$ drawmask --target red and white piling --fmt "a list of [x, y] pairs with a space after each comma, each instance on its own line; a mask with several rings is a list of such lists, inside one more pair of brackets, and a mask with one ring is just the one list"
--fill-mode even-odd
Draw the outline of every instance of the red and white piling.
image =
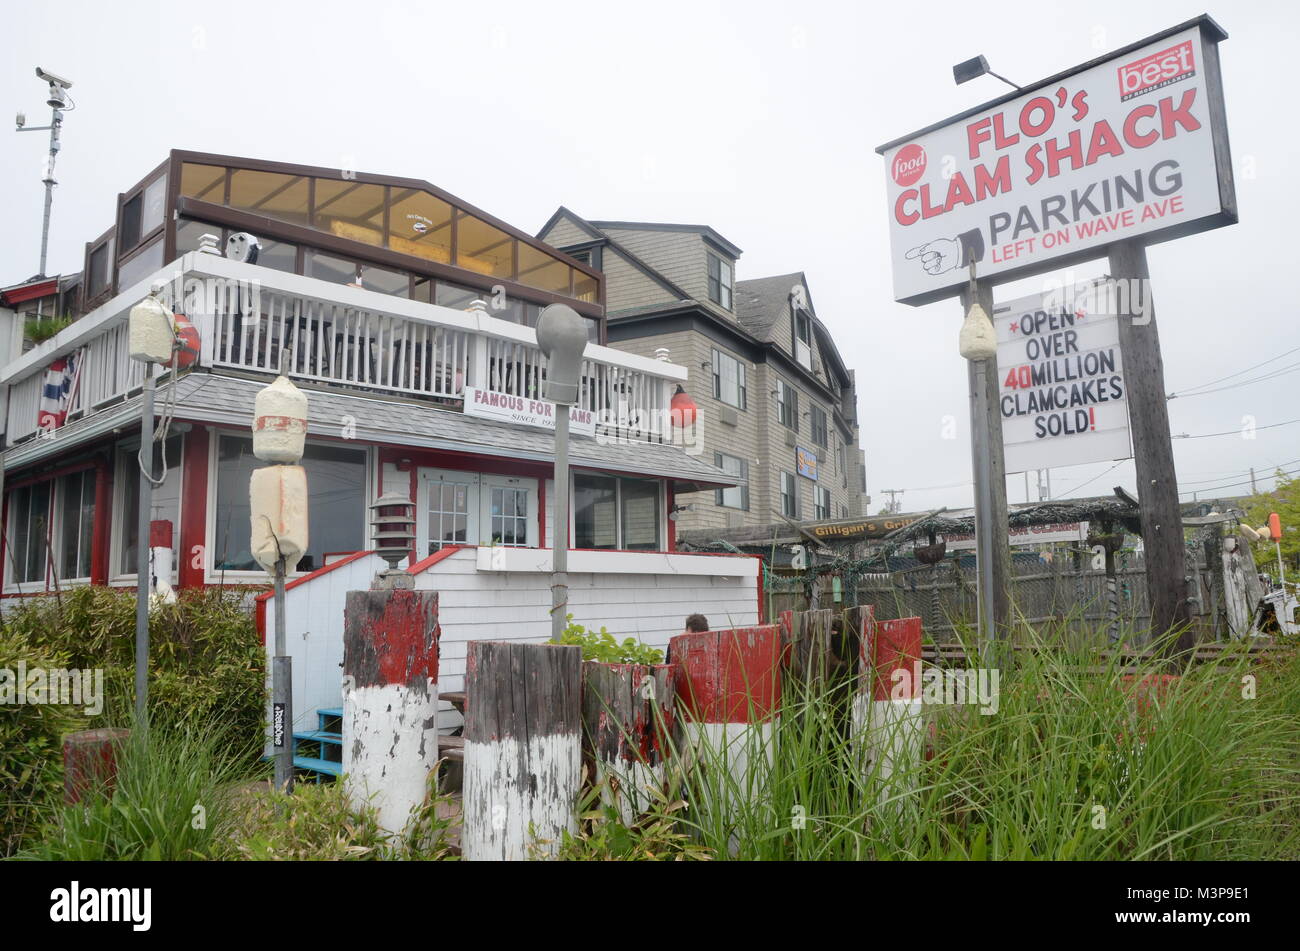
[[679, 713], [679, 731], [684, 754], [697, 766], [723, 765], [728, 776], [724, 787], [710, 781], [708, 790], [722, 798], [721, 806], [727, 815], [742, 796], [752, 802], [759, 800], [773, 757], [773, 734], [781, 703], [781, 632], [775, 624], [677, 635], [671, 640]]
[[150, 524], [149, 551], [150, 579], [150, 604], [167, 603], [176, 603], [177, 596], [170, 582], [172, 574], [172, 562], [173, 526], [170, 520], [153, 520]]
[[665, 778], [664, 763], [670, 752], [676, 717], [675, 688], [672, 665], [613, 664], [590, 661], [583, 663], [583, 726], [584, 754], [596, 782], [601, 786], [602, 804], [616, 806], [624, 822], [629, 824], [653, 803], [653, 791], [663, 788]]
[[580, 647], [500, 641], [469, 641], [466, 661], [462, 849], [464, 860], [521, 860], [556, 856], [564, 833], [576, 831], [575, 805], [580, 792], [582, 756], [582, 663]]
[[366, 804], [376, 809], [380, 825], [390, 833], [402, 833], [413, 812], [425, 803], [430, 775], [438, 760], [437, 710], [438, 706], [438, 593], [397, 588], [385, 590], [353, 591], [347, 594], [344, 630], [343, 781], [348, 798], [356, 808]]
[[878, 621], [871, 610], [865, 610], [862, 616], [858, 687], [853, 703], [851, 734], [854, 747], [859, 753], [866, 778], [881, 782], [880, 798], [889, 798], [899, 792], [892, 785], [896, 773], [906, 773], [919, 761], [923, 747], [924, 725], [921, 688], [922, 621], [917, 617]]

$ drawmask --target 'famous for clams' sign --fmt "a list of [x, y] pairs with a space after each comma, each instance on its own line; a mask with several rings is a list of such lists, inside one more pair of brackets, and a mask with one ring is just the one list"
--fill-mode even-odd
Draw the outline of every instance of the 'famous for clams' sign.
[[1236, 208], [1221, 89], [1217, 43], [1227, 35], [1206, 16], [880, 148], [885, 161], [895, 299], [917, 305], [953, 295], [968, 278], [968, 263], [974, 260], [978, 276], [1010, 280], [1101, 255], [1112, 242], [1139, 236], [1158, 241], [1236, 222]]

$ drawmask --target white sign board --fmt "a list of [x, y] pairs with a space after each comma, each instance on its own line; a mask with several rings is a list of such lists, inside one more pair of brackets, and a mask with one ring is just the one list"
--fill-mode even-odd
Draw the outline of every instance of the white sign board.
[[1010, 473], [1121, 459], [1131, 455], [1128, 407], [1116, 311], [1108, 284], [1097, 282], [1024, 298], [996, 307], [993, 317], [998, 343], [999, 407], [1001, 411], [1006, 473]]
[[[548, 401], [500, 393], [466, 385], [464, 389], [464, 411], [467, 415], [538, 428], [555, 430], [555, 404]], [[592, 411], [571, 406], [570, 415], [570, 433], [595, 436], [595, 415]]]
[[[1086, 521], [1072, 523], [1058, 523], [1042, 525], [1014, 527], [1009, 530], [1009, 543], [1013, 546], [1019, 546], [1063, 542], [1083, 542], [1087, 537], [1090, 524]], [[975, 536], [971, 534], [941, 536], [949, 551], [972, 550], [976, 547]]]
[[885, 159], [894, 290], [897, 301], [918, 305], [950, 296], [968, 279], [968, 261], [975, 260], [978, 277], [1011, 280], [1103, 255], [1109, 243], [1142, 235], [1151, 243], [1236, 222], [1236, 207], [1221, 90], [1217, 43], [1226, 36], [1207, 16], [1048, 80], [878, 149]]

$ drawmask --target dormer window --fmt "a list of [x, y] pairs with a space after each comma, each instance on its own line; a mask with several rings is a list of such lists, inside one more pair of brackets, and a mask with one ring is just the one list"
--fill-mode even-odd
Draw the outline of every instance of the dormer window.
[[806, 312], [796, 308], [794, 312], [794, 354], [797, 362], [806, 369], [812, 370], [812, 328], [810, 315]]
[[708, 256], [708, 292], [710, 300], [728, 310], [732, 310], [733, 280], [732, 264], [711, 253]]

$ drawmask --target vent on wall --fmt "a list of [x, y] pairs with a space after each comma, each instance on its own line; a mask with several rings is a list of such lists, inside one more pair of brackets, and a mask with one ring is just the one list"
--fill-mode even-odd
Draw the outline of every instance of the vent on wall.
[[785, 436], [785, 440], [787, 447], [796, 447], [796, 437], [793, 431], [787, 429]]
[[744, 521], [744, 516], [740, 513], [728, 513], [727, 518], [727, 528], [738, 528], [743, 527]]
[[721, 423], [728, 425], [734, 426], [738, 425], [738, 413], [736, 409], [728, 406], [723, 406], [719, 408], [719, 419]]

